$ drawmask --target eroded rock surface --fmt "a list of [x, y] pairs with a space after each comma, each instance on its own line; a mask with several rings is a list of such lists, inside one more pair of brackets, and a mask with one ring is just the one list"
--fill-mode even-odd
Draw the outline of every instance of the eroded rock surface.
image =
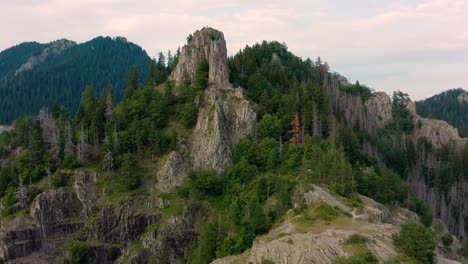
[[178, 63], [170, 77], [171, 80], [174, 80], [177, 86], [182, 85], [186, 80], [190, 83], [194, 84], [197, 69], [200, 63], [205, 60], [209, 65], [209, 81], [210, 83], [220, 87], [225, 87], [229, 86], [229, 70], [227, 62], [227, 55], [226, 42], [222, 32], [209, 27], [206, 27], [200, 30], [197, 30], [194, 34], [187, 38], [187, 44], [182, 48]]
[[375, 130], [381, 128], [388, 122], [392, 119], [392, 103], [389, 95], [384, 92], [376, 92], [369, 97], [365, 102], [367, 122], [371, 125], [367, 126], [371, 127]]

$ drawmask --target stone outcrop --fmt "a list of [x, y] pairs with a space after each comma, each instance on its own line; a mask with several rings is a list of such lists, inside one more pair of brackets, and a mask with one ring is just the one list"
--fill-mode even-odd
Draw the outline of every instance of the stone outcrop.
[[187, 38], [187, 44], [182, 48], [178, 63], [170, 77], [171, 80], [174, 80], [177, 86], [182, 85], [186, 80], [193, 84], [195, 80], [198, 66], [203, 60], [209, 63], [209, 83], [221, 87], [225, 87], [229, 86], [229, 70], [227, 62], [227, 55], [226, 42], [222, 32], [209, 27], [204, 27], [204, 29], [198, 30]]
[[97, 180], [98, 174], [97, 172], [87, 171], [80, 171], [76, 174], [76, 178], [73, 187], [76, 193], [77, 197], [83, 206], [83, 213], [86, 218], [90, 217], [97, 209], [98, 194], [95, 185]]
[[468, 92], [465, 92], [461, 94], [457, 97], [457, 101], [461, 104], [468, 104]]
[[434, 147], [439, 149], [443, 147], [452, 144], [456, 144], [458, 148], [463, 147], [466, 142], [468, 142], [466, 138], [461, 138], [459, 135], [458, 129], [453, 127], [445, 121], [435, 119], [423, 118], [419, 116], [415, 116], [415, 128], [413, 132], [413, 135], [416, 139], [421, 138], [425, 138], [431, 142]]
[[0, 256], [4, 259], [13, 259], [28, 255], [37, 250], [41, 249], [40, 235], [38, 230], [35, 225], [33, 220], [28, 218], [23, 215], [15, 219], [11, 222], [5, 227], [3, 227], [0, 234], [1, 238], [0, 243]]
[[30, 57], [28, 61], [22, 65], [19, 69], [16, 70], [15, 75], [17, 75], [24, 71], [28, 71], [31, 70], [36, 66], [43, 63], [48, 57], [57, 55], [63, 52], [63, 51], [76, 45], [76, 43], [65, 39], [61, 39], [50, 43], [48, 47], [43, 50], [42, 53], [36, 56]]
[[392, 119], [392, 104], [390, 96], [383, 92], [376, 92], [369, 97], [365, 102], [367, 122], [370, 123], [368, 127], [372, 127], [373, 130], [381, 128], [388, 122]]
[[178, 85], [184, 84], [186, 77], [192, 84], [195, 79], [198, 65], [205, 59], [209, 65], [209, 86], [202, 97], [197, 100], [199, 107], [197, 122], [191, 134], [181, 146], [179, 150], [171, 153], [159, 171], [157, 187], [164, 192], [169, 192], [183, 181], [191, 170], [205, 168], [215, 169], [219, 174], [231, 164], [234, 146], [243, 138], [254, 130], [257, 118], [253, 103], [247, 100], [241, 88], [233, 88], [229, 81], [226, 45], [223, 33], [214, 29], [206, 27], [201, 30], [197, 31], [188, 38], [188, 43], [183, 48], [177, 65], [170, 78]]
[[94, 221], [87, 228], [88, 238], [111, 244], [127, 245], [134, 240], [137, 239], [140, 234], [144, 232], [147, 227], [156, 223], [162, 216], [155, 214], [146, 214], [137, 210], [124, 207], [109, 206], [99, 212]]
[[74, 193], [62, 188], [57, 190], [52, 190], [39, 194], [32, 203], [30, 210], [30, 215], [34, 220], [38, 230], [42, 247], [46, 249], [54, 249], [64, 241], [67, 235], [72, 233], [80, 229], [84, 226], [83, 217], [83, 207]]
[[[309, 206], [324, 202], [347, 213], [352, 216], [347, 219], [329, 223], [316, 228], [311, 224], [310, 231], [304, 231], [297, 229], [292, 219], [288, 219], [265, 236], [255, 240], [251, 249], [238, 256], [232, 256], [216, 260], [212, 264], [261, 263], [266, 259], [278, 264], [293, 263], [334, 263], [338, 257], [352, 255], [346, 249], [344, 243], [349, 236], [357, 233], [367, 237], [371, 242], [366, 245], [372, 253], [381, 261], [387, 260], [399, 256], [393, 244], [392, 234], [399, 231], [400, 223], [417, 220], [415, 213], [407, 212], [413, 216], [405, 216], [400, 218], [400, 213], [393, 214], [384, 206], [368, 198], [362, 197], [364, 207], [360, 210], [348, 207], [342, 197], [335, 196], [325, 189], [313, 185], [313, 190], [305, 193], [304, 198]], [[385, 217], [381, 216], [388, 213]]]
[[204, 100], [201, 109], [199, 113], [197, 122], [192, 135], [192, 146], [191, 150], [192, 164], [193, 168], [214, 168], [219, 174], [231, 164], [234, 146], [244, 137], [248, 135], [255, 128], [256, 120], [256, 114], [252, 103], [245, 99], [241, 88], [224, 90], [214, 89], [210, 89], [206, 91]]
[[[303, 231], [305, 223], [301, 222], [300, 229], [296, 228], [293, 218], [289, 218], [266, 235], [256, 239], [251, 248], [240, 255], [231, 256], [215, 260], [211, 264], [236, 264], [245, 263], [260, 264], [267, 260], [277, 264], [296, 263], [319, 263], [330, 264], [334, 263], [338, 257], [347, 257], [352, 255], [352, 251], [346, 248], [345, 242], [348, 237], [354, 234], [359, 234], [370, 239], [366, 246], [378, 259], [380, 263], [393, 258], [397, 258], [399, 254], [393, 243], [392, 234], [398, 232], [401, 224], [418, 220], [418, 216], [414, 213], [402, 208], [395, 209], [393, 213], [385, 206], [365, 197], [360, 197], [363, 203], [363, 209], [350, 208], [342, 198], [332, 194], [327, 190], [313, 185], [313, 190], [304, 194], [305, 202], [310, 206], [324, 202], [349, 214], [351, 217], [314, 226], [313, 221], [309, 230]], [[438, 263], [458, 263], [447, 259], [442, 255], [437, 253]]]

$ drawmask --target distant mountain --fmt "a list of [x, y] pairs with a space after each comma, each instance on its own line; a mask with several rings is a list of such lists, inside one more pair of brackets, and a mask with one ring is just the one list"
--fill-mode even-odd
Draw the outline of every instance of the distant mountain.
[[112, 87], [116, 99], [120, 100], [126, 87], [129, 69], [132, 65], [136, 65], [140, 76], [140, 81], [147, 80], [148, 70], [151, 60], [147, 53], [140, 47], [122, 38], [98, 37], [90, 41], [80, 44], [64, 39], [45, 44], [34, 42], [23, 43], [3, 51], [0, 54], [0, 123], [9, 123], [19, 117], [28, 114], [35, 114], [43, 106], [50, 106], [56, 101], [66, 106], [70, 113], [74, 113], [80, 102], [81, 94], [87, 85], [91, 85], [98, 96], [103, 91]]
[[444, 120], [451, 124], [459, 130], [460, 136], [464, 137], [468, 137], [468, 98], [467, 91], [460, 88], [456, 89], [452, 89], [433, 96], [424, 100], [416, 102], [417, 110], [418, 114], [424, 117], [439, 119]]

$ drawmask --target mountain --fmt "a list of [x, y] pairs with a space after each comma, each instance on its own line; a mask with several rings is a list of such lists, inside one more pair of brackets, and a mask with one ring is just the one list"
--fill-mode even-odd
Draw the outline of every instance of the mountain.
[[148, 77], [143, 80], [134, 67], [130, 72], [124, 99], [117, 103], [109, 91], [98, 97], [91, 86], [84, 90], [77, 114], [72, 117], [62, 111], [42, 109], [34, 117], [20, 117], [10, 130], [0, 133], [0, 195], [2, 199], [0, 237], [0, 257], [12, 263], [302, 263], [458, 263], [468, 257], [467, 218], [468, 140], [460, 137], [447, 122], [418, 116], [415, 105], [404, 92], [395, 92], [391, 97], [359, 83], [351, 84], [320, 60], [301, 59], [289, 51], [284, 43], [265, 41], [245, 48], [231, 57], [227, 56], [226, 41], [221, 31], [206, 27], [189, 35], [174, 64], [151, 63]]
[[79, 44], [64, 39], [45, 44], [41, 44], [34, 42], [21, 44], [3, 51], [0, 54], [0, 123], [10, 123], [17, 118], [27, 114], [32, 115], [36, 114], [42, 106], [51, 108], [55, 101], [67, 108], [70, 114], [74, 114], [80, 102], [81, 95], [87, 85], [93, 86], [98, 95], [107, 89], [112, 88], [116, 99], [121, 100], [127, 84], [127, 77], [131, 66], [135, 64], [142, 80], [146, 80], [151, 59], [143, 49], [121, 37], [114, 38], [106, 37], [99, 37], [90, 41]]
[[446, 91], [421, 101], [417, 101], [416, 104], [418, 110], [418, 114], [423, 117], [440, 119], [446, 121], [458, 129], [461, 136], [468, 137], [468, 92], [460, 88]]

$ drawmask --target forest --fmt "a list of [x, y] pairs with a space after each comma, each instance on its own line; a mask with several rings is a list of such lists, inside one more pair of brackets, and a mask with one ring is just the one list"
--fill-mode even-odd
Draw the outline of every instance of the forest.
[[[167, 197], [172, 203], [164, 212], [174, 214], [200, 210], [206, 204], [210, 205], [209, 215], [195, 224], [199, 236], [186, 259], [188, 263], [207, 263], [216, 258], [240, 253], [249, 248], [257, 236], [264, 234], [289, 210], [293, 208], [293, 200], [311, 184], [327, 187], [333, 192], [349, 199], [357, 207], [360, 203], [359, 193], [391, 207], [405, 206], [418, 213], [424, 226], [408, 227], [407, 232], [427, 235], [432, 222], [431, 208], [411, 193], [405, 179], [416, 157], [396, 143], [414, 129], [411, 115], [405, 107], [407, 95], [397, 91], [393, 97], [393, 121], [378, 131], [378, 140], [365, 131], [334, 116], [333, 107], [324, 85], [329, 66], [320, 60], [303, 60], [289, 52], [283, 43], [265, 41], [246, 48], [229, 58], [230, 78], [233, 85], [243, 87], [249, 99], [256, 103], [258, 117], [257, 130], [240, 142], [235, 149], [233, 163], [221, 176], [212, 170], [205, 169], [193, 171], [188, 179]], [[99, 65], [111, 64], [117, 67], [114, 74], [102, 76], [103, 72], [88, 68], [87, 50], [91, 45], [96, 49], [107, 47], [101, 53], [122, 51], [117, 47], [107, 45], [108, 41], [126, 46], [130, 53], [142, 53], [141, 49], [109, 39], [98, 39], [32, 73], [21, 77], [25, 84], [60, 68], [69, 69], [55, 75], [57, 83], [67, 79], [79, 69], [89, 71], [73, 84], [84, 89], [74, 89], [74, 94], [59, 96], [60, 89], [44, 93], [39, 86], [32, 93], [45, 98], [36, 100], [39, 111], [16, 120], [16, 130], [0, 134], [0, 159], [10, 159], [0, 168], [0, 194], [3, 198], [2, 219], [7, 219], [26, 212], [31, 202], [37, 194], [51, 189], [72, 186], [73, 169], [88, 168], [101, 172], [106, 196], [111, 202], [122, 203], [122, 197], [132, 196], [134, 200], [150, 195], [151, 191], [146, 186], [151, 179], [148, 164], [165, 157], [170, 151], [180, 149], [180, 137], [196, 124], [200, 98], [208, 87], [208, 66], [206, 62], [199, 63], [195, 84], [176, 87], [168, 77], [177, 61], [177, 57], [160, 55], [157, 60], [147, 61], [144, 55], [138, 65], [127, 69], [130, 64], [121, 55], [122, 61], [102, 60]], [[433, 183], [444, 192], [454, 180], [441, 180], [442, 175], [453, 175], [453, 179], [468, 175], [468, 147], [456, 158], [445, 157], [443, 169], [451, 172], [436, 172]], [[342, 91], [367, 99], [372, 93], [370, 88], [357, 83]], [[372, 142], [383, 154], [384, 164], [363, 150], [363, 142]], [[127, 70], [126, 85], [114, 77]], [[71, 254], [70, 263], [80, 263], [81, 254]], [[55, 93], [60, 105], [44, 100]], [[76, 106], [71, 99], [81, 92], [81, 100]], [[433, 263], [431, 257], [423, 255], [424, 263]], [[72, 253], [86, 246], [70, 247]], [[5, 116], [6, 120], [11, 116], [24, 113], [17, 112]], [[44, 87], [54, 86], [50, 82], [44, 82]], [[9, 96], [11, 102], [21, 97]], [[304, 210], [303, 205], [295, 211]], [[0, 104], [7, 109], [9, 104]]]
[[35, 115], [44, 106], [51, 108], [56, 101], [66, 107], [71, 115], [77, 111], [82, 93], [87, 85], [93, 86], [94, 90], [99, 94], [108, 89], [112, 89], [116, 100], [121, 101], [126, 87], [127, 74], [133, 64], [137, 67], [141, 80], [146, 80], [148, 76], [148, 69], [151, 59], [141, 47], [129, 42], [124, 38], [97, 37], [93, 40], [70, 47], [59, 54], [47, 57], [43, 63], [36, 65], [33, 69], [16, 74], [16, 70], [31, 57], [38, 55], [51, 44], [24, 43], [6, 50], [0, 53], [0, 124], [10, 124], [19, 117], [26, 115]]

